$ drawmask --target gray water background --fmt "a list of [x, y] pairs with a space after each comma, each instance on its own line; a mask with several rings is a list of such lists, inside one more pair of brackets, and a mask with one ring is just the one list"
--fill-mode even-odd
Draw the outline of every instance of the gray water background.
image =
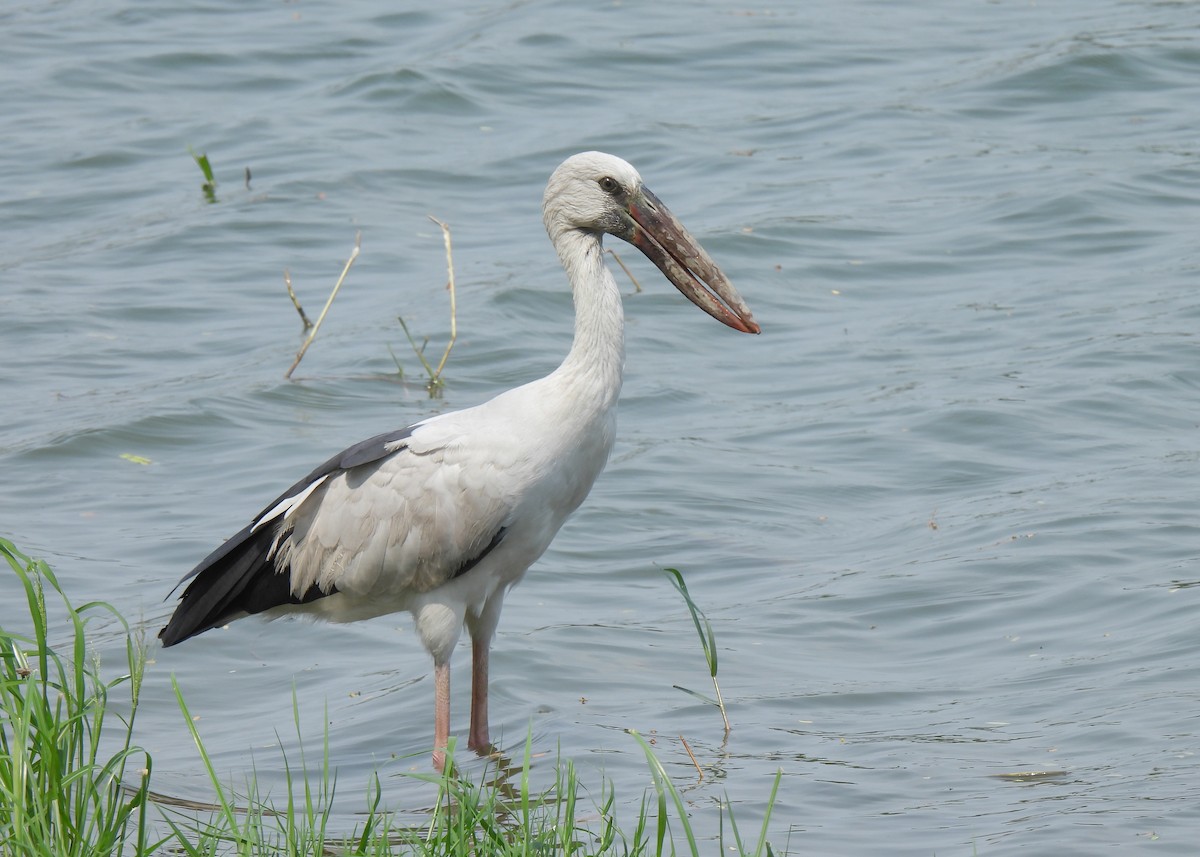
[[[542, 784], [560, 752], [594, 785], [610, 777], [627, 819], [651, 783], [642, 753], [625, 728], [651, 735], [704, 837], [716, 836], [726, 795], [746, 831], [757, 827], [776, 769], [784, 772], [770, 838], [802, 855], [1200, 854], [1197, 483], [1200, 478], [1200, 250], [1200, 8], [1194, 2], [650, 3], [211, 3], [11, 2], [0, 11], [0, 355], [0, 532], [53, 565], [74, 600], [107, 599], [148, 632], [152, 656], [136, 736], [153, 753], [156, 790], [201, 801], [212, 795], [169, 686], [177, 676], [220, 772], [282, 795], [282, 745], [295, 761], [294, 689], [307, 751], [318, 750], [325, 724], [339, 783], [333, 829], [352, 830], [377, 770], [388, 808], [419, 821], [433, 791], [396, 773], [425, 770], [433, 719], [430, 667], [403, 615], [350, 626], [247, 620], [164, 652], [155, 643], [175, 580], [281, 490], [331, 453], [371, 434], [477, 401], [551, 370], [570, 344], [571, 299], [539, 220], [542, 185], [566, 154], [595, 147], [628, 158], [724, 267], [764, 325], [761, 338], [737, 336], [694, 310], [632, 249], [613, 242], [646, 289], [626, 285], [629, 350], [616, 453], [590, 498], [509, 600], [493, 654], [493, 732], [518, 760], [530, 729]], [[451, 224], [455, 244], [459, 332], [442, 401], [428, 399], [396, 315], [439, 352], [449, 328], [442, 238], [429, 213]], [[671, 686], [707, 691], [707, 670], [686, 609], [659, 569], [680, 567], [717, 632], [721, 680], [734, 728], [726, 742], [716, 711]], [[301, 340], [281, 274], [287, 268], [310, 315], [319, 308], [361, 230], [363, 252], [295, 381], [281, 377]], [[9, 628], [24, 614], [15, 579], [0, 579], [0, 620]], [[453, 731], [466, 732], [467, 657], [458, 653]], [[119, 627], [95, 626], [103, 663], [120, 667]], [[210, 204], [188, 147], [209, 155], [220, 183]], [[678, 736], [685, 737], [709, 775], [700, 784]], [[1028, 783], [996, 776], [1017, 771], [1058, 772]], [[392, 348], [410, 379], [396, 384]]]

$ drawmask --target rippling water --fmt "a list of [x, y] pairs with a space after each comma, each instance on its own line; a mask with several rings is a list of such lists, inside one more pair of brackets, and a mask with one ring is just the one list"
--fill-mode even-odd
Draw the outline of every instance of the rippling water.
[[[406, 9], [379, 2], [245, 4], [215, 0], [204, 4], [10, 4], [0, 15], [5, 144], [0, 150], [0, 310], [3, 314], [2, 532], [53, 564], [77, 602], [103, 597], [157, 632], [173, 582], [279, 490], [338, 448], [444, 408], [462, 407], [550, 370], [569, 346], [571, 300], [539, 221], [542, 184], [564, 155], [594, 147], [626, 156], [723, 265], [763, 322], [763, 337], [736, 337], [689, 307], [632, 250], [624, 253], [646, 290], [628, 289], [629, 359], [617, 452], [591, 497], [509, 601], [494, 653], [493, 729], [517, 756], [530, 727], [537, 752], [574, 758], [594, 780], [603, 770], [632, 809], [649, 779], [628, 727], [657, 736], [657, 751], [687, 792], [697, 830], [715, 836], [722, 794], [755, 826], [777, 768], [784, 772], [772, 841], [801, 854], [1192, 854], [1200, 837], [1197, 488], [1200, 466], [1197, 272], [1200, 268], [1200, 23], [1194, 3], [827, 3], [759, 8], [710, 3], [515, 4]], [[278, 736], [293, 750], [290, 693], [298, 693], [309, 745], [319, 743], [326, 704], [344, 827], [352, 826], [370, 770], [384, 772], [386, 804], [400, 812], [426, 805], [430, 795], [389, 773], [423, 766], [433, 728], [430, 670], [404, 616], [344, 627], [246, 621], [155, 656], [138, 725], [161, 791], [201, 800], [209, 794], [167, 680], [177, 674], [220, 769], [239, 783], [252, 763], [266, 788], [283, 781]], [[430, 402], [416, 381], [395, 383], [390, 347], [416, 377], [397, 314], [437, 350], [449, 332], [441, 235], [427, 213], [452, 224], [460, 324], [444, 401]], [[678, 566], [715, 625], [734, 732], [723, 742], [718, 714], [671, 685], [703, 689], [708, 675], [688, 616], [660, 567]], [[296, 382], [283, 381], [300, 328], [282, 287], [284, 267], [313, 313], [360, 232], [364, 250]], [[207, 153], [217, 171], [216, 204], [205, 202], [188, 148]], [[466, 685], [456, 683], [455, 732], [465, 732]], [[698, 786], [681, 734], [711, 774]], [[1030, 782], [999, 776], [1018, 771], [1058, 772]]]

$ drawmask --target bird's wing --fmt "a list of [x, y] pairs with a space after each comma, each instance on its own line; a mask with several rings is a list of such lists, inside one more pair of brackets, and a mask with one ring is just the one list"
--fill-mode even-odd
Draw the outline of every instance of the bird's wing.
[[345, 467], [329, 475], [321, 485], [283, 511], [277, 565], [290, 569], [292, 591], [299, 594], [313, 587], [364, 596], [397, 597], [433, 589], [473, 566], [486, 552], [497, 545], [508, 522], [520, 480], [513, 478], [515, 451], [506, 439], [465, 429], [459, 413], [418, 425], [403, 442], [403, 449], [363, 465]]
[[[496, 489], [496, 466], [484, 462], [478, 478], [470, 477], [469, 453], [461, 443], [451, 421], [436, 418], [359, 442], [326, 461], [270, 503], [249, 525], [206, 557], [180, 583], [192, 579], [168, 625], [159, 633], [165, 645], [172, 645], [245, 613], [255, 613], [288, 604], [303, 604], [336, 592], [388, 595], [431, 588], [470, 568], [502, 541], [509, 507]], [[496, 460], [503, 470], [503, 456]]]
[[402, 448], [419, 423], [399, 430], [381, 434], [357, 443], [333, 456], [288, 489], [263, 509], [246, 528], [226, 541], [207, 556], [179, 581], [176, 587], [221, 563], [265, 524], [287, 511], [302, 495], [306, 496], [323, 483], [330, 475], [349, 468], [376, 461]]

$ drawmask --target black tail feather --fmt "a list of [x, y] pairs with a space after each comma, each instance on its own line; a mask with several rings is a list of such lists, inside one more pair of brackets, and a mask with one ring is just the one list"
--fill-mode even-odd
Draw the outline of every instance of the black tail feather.
[[287, 604], [304, 604], [331, 593], [314, 586], [299, 596], [292, 593], [288, 569], [278, 570], [268, 555], [279, 527], [277, 523], [254, 530], [249, 526], [230, 539], [199, 564], [189, 577], [194, 577], [185, 590], [172, 617], [159, 634], [164, 647], [172, 646], [212, 628], [222, 626], [237, 616], [256, 613]]

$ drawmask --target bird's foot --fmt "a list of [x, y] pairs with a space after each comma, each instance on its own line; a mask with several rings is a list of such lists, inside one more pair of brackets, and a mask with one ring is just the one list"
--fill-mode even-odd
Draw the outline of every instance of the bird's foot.
[[487, 756], [497, 753], [498, 749], [486, 737], [479, 741], [472, 739], [468, 741], [468, 749], [473, 751], [480, 756]]

